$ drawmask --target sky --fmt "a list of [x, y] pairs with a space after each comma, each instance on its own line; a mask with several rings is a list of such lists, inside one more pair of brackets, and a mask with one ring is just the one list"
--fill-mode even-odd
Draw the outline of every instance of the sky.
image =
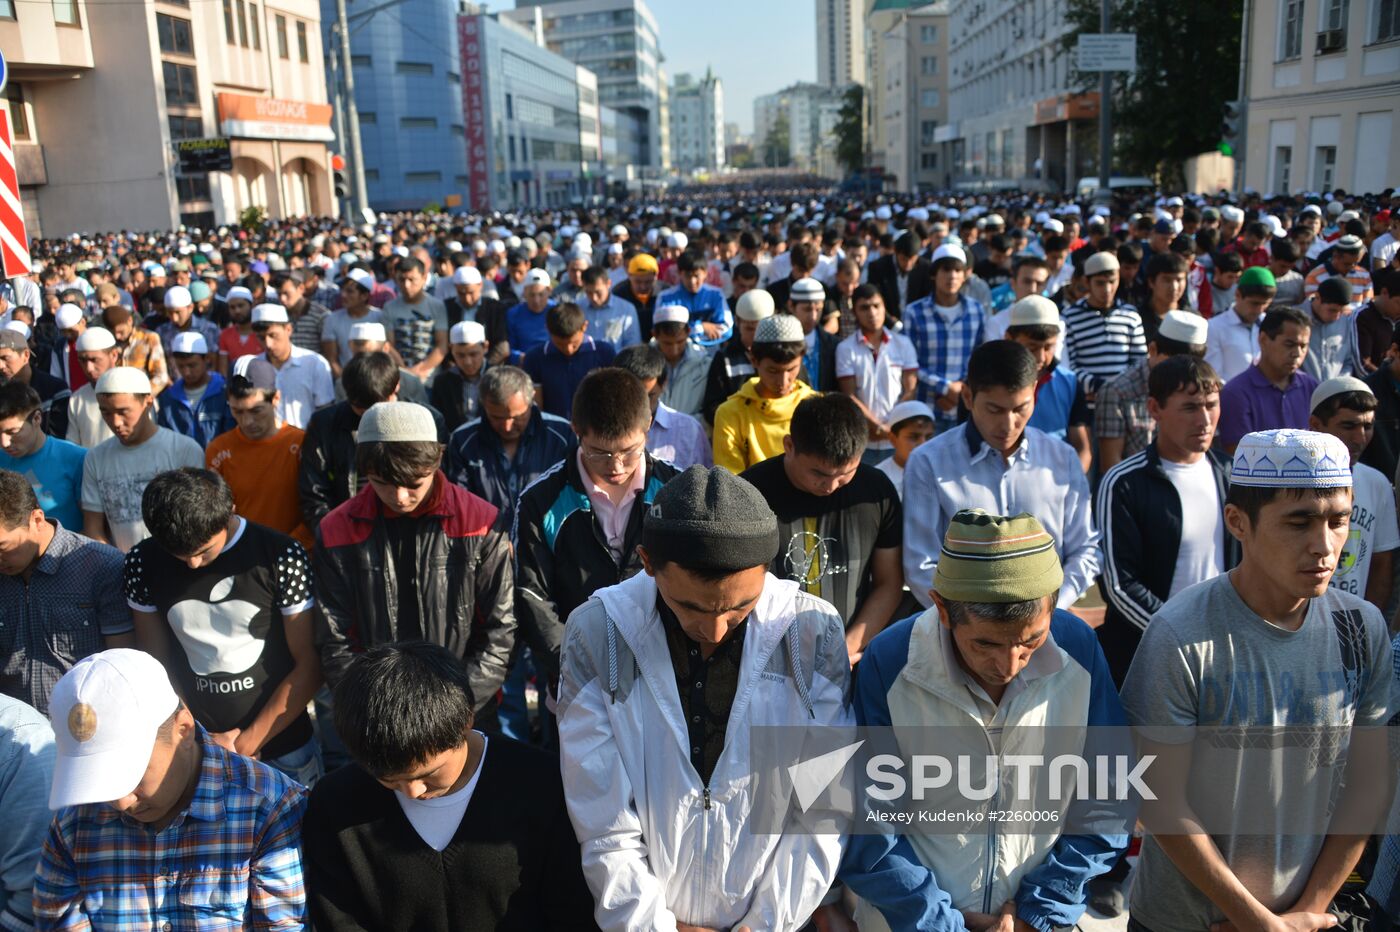
[[[646, 0], [658, 24], [664, 67], [669, 77], [688, 72], [700, 78], [709, 66], [722, 81], [725, 123], [737, 123], [745, 136], [753, 131], [753, 99], [800, 81], [816, 81], [816, 52], [815, 5], [812, 0]], [[516, 7], [516, 0], [486, 0], [484, 7], [492, 12]]]
[[647, 0], [660, 29], [660, 43], [668, 76], [689, 72], [700, 77], [710, 65], [723, 84], [725, 122], [738, 123], [742, 133], [749, 134], [753, 128], [753, 99], [799, 81], [816, 81], [816, 35], [813, 0]]

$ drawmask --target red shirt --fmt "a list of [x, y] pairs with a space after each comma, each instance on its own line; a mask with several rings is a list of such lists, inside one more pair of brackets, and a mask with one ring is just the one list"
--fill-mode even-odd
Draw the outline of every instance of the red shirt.
[[264, 349], [260, 339], [256, 334], [251, 332], [245, 337], [240, 333], [237, 325], [232, 324], [222, 330], [219, 339], [219, 352], [228, 357], [230, 364], [244, 356], [260, 354]]

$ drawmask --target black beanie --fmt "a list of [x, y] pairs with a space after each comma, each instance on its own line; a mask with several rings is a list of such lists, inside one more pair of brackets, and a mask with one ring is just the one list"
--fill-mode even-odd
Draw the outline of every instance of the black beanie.
[[756, 488], [722, 467], [708, 468], [696, 465], [670, 480], [658, 494], [644, 520], [642, 543], [653, 562], [674, 563], [682, 567], [737, 571], [769, 564], [778, 553], [779, 537], [776, 516]]

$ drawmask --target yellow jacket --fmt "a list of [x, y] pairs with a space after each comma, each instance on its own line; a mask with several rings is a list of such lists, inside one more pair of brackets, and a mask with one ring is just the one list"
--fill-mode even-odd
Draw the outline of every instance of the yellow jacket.
[[766, 459], [783, 452], [783, 438], [787, 435], [794, 410], [801, 401], [819, 393], [804, 382], [797, 382], [793, 391], [785, 397], [774, 399], [763, 398], [758, 392], [758, 377], [754, 376], [717, 408], [714, 418], [713, 451], [715, 464], [727, 468], [736, 474]]

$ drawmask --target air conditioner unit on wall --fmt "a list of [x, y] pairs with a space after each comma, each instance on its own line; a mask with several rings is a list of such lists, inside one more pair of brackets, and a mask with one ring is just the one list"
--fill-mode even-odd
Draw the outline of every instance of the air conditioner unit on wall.
[[1318, 31], [1316, 48], [1317, 52], [1322, 53], [1338, 51], [1345, 48], [1345, 30], [1339, 29]]

